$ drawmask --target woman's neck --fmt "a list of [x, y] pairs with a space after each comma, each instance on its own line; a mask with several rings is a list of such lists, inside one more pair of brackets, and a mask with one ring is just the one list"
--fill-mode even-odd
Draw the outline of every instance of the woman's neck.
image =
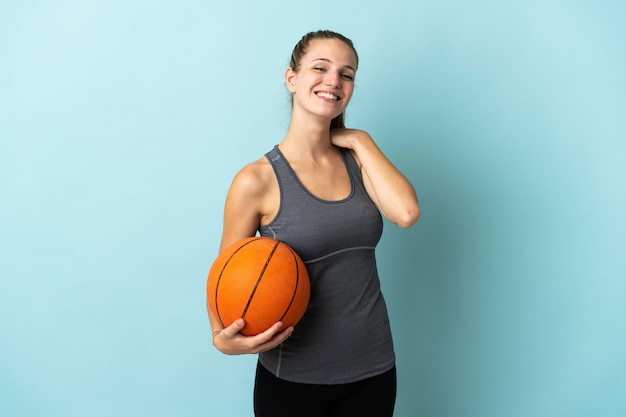
[[286, 136], [280, 144], [281, 151], [286, 152], [295, 157], [315, 157], [329, 152], [336, 152], [330, 140], [330, 121], [312, 118], [305, 120], [292, 117]]

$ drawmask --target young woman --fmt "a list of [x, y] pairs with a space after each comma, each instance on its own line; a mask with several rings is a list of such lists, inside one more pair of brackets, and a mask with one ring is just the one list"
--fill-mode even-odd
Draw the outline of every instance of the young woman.
[[259, 335], [248, 337], [239, 334], [245, 323], [241, 318], [225, 328], [210, 314], [214, 346], [225, 354], [259, 354], [254, 394], [254, 408], [257, 416], [392, 416], [396, 392], [395, 358], [387, 311], [380, 287], [375, 258], [375, 249], [382, 232], [382, 215], [401, 227], [408, 227], [417, 221], [420, 212], [415, 191], [410, 183], [381, 152], [371, 137], [364, 131], [344, 128], [344, 111], [352, 96], [359, 57], [351, 40], [330, 30], [307, 33], [296, 45], [284, 76], [286, 87], [292, 95], [292, 117], [286, 137], [262, 158], [246, 166], [237, 173], [226, 198], [223, 231], [220, 250], [237, 240], [258, 234], [283, 241], [299, 253], [307, 266], [311, 282], [311, 299], [307, 312], [295, 331], [278, 323]]

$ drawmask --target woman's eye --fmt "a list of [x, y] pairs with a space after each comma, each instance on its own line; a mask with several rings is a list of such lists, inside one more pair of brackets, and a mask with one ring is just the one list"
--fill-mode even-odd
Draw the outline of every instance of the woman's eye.
[[321, 72], [325, 70], [325, 68], [321, 67], [315, 67], [314, 70], [317, 71]]
[[349, 74], [342, 74], [342, 76], [344, 79], [352, 81], [355, 78]]

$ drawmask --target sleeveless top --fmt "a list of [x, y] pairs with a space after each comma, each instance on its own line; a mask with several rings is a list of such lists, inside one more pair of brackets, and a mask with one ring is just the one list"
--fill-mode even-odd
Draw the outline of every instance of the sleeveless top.
[[259, 362], [277, 377], [294, 382], [314, 384], [336, 384], [353, 382], [386, 372], [395, 365], [395, 357], [387, 310], [381, 291], [375, 256], [375, 248], [381, 236], [383, 225], [380, 213], [366, 192], [359, 167], [348, 150], [340, 148], [351, 182], [351, 192], [347, 198], [337, 201], [326, 201], [315, 196], [305, 188], [277, 146], [265, 155], [273, 166], [280, 187], [280, 206], [277, 215], [270, 223], [259, 228], [259, 234], [285, 242], [301, 256], [308, 270], [311, 283], [311, 299], [305, 315], [295, 327], [292, 335], [278, 347], [259, 355]]

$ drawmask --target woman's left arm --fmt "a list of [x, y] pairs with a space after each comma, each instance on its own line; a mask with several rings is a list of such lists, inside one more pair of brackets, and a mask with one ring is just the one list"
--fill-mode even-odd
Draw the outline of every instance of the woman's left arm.
[[348, 129], [332, 129], [331, 134], [331, 140], [334, 145], [352, 150], [361, 168], [365, 187], [370, 197], [388, 220], [404, 228], [410, 227], [417, 221], [420, 215], [420, 211], [415, 190], [408, 180], [389, 160], [382, 152], [368, 133], [362, 130]]

